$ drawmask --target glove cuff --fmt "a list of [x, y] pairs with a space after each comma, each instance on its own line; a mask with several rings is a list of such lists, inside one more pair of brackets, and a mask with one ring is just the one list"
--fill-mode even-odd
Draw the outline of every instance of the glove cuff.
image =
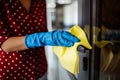
[[27, 35], [25, 38], [24, 42], [27, 48], [33, 48], [45, 45], [40, 41], [39, 34], [41, 33], [35, 33], [33, 34]]

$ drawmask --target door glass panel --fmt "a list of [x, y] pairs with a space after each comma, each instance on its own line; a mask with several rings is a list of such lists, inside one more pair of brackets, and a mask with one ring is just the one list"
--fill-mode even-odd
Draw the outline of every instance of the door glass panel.
[[100, 44], [103, 45], [100, 49], [101, 49], [101, 58], [100, 73], [100, 80], [120, 80], [120, 75], [119, 77], [120, 71], [120, 14], [119, 16], [120, 12], [120, 1], [118, 0], [102, 0], [102, 23], [100, 31], [101, 31], [100, 36], [101, 34], [101, 41], [105, 41], [104, 42]]

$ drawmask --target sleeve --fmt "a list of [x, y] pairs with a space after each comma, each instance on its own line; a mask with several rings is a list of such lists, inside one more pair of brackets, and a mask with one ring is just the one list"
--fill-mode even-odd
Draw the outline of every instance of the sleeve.
[[7, 39], [9, 38], [9, 33], [8, 30], [10, 29], [7, 29], [6, 24], [4, 13], [4, 9], [5, 10], [2, 5], [3, 5], [1, 1], [0, 2], [0, 47], [1, 49], [1, 44]]

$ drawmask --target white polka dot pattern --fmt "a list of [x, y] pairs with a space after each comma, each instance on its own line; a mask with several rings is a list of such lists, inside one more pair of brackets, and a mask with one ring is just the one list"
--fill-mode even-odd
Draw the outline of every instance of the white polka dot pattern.
[[[24, 8], [19, 0], [0, 0], [0, 4], [2, 3], [3, 5], [0, 5], [0, 41], [0, 45], [7, 39], [14, 34], [14, 36], [25, 36], [25, 35], [37, 32], [43, 31], [47, 31], [46, 24], [46, 7], [45, 0], [33, 0], [32, 6], [31, 7], [30, 12], [27, 12], [25, 8]], [[36, 80], [45, 74], [47, 70], [47, 63], [45, 55], [44, 47], [40, 47], [40, 48], [31, 49], [22, 51], [8, 52], [7, 53], [5, 52], [0, 48], [0, 80]], [[1, 16], [5, 14], [8, 16]], [[6, 6], [3, 6], [4, 4]], [[7, 28], [6, 26], [7, 24]]]

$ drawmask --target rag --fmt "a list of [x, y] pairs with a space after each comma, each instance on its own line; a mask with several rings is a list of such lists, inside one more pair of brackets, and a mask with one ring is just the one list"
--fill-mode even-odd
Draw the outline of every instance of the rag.
[[56, 54], [59, 59], [60, 62], [63, 68], [64, 68], [70, 72], [74, 74], [80, 73], [79, 72], [79, 57], [77, 49], [77, 47], [81, 45], [89, 49], [93, 49], [92, 48], [89, 43], [88, 44], [87, 38], [84, 32], [80, 27], [81, 26], [76, 26], [78, 25], [74, 26], [69, 30], [70, 33], [77, 37], [80, 41], [81, 42], [77, 42], [73, 45], [75, 46], [67, 47], [55, 46], [53, 49], [55, 54]]

